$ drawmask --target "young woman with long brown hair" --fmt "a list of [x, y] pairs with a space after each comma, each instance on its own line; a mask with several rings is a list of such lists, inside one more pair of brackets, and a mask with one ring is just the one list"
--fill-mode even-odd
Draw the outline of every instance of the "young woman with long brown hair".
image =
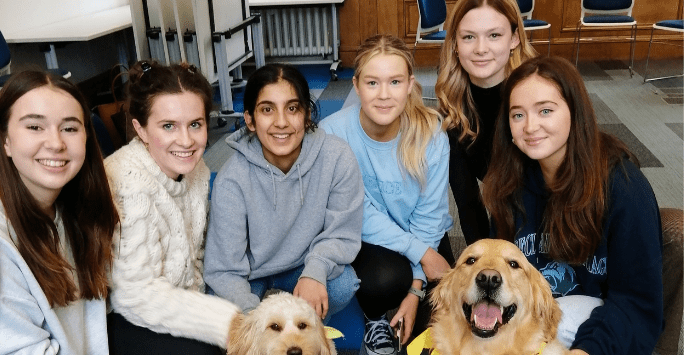
[[591, 102], [578, 70], [564, 58], [533, 58], [512, 72], [505, 84], [501, 119], [497, 122], [491, 163], [484, 181], [483, 197], [485, 205], [491, 213], [496, 237], [514, 242], [546, 278], [563, 311], [563, 316], [559, 329], [559, 338], [577, 354], [651, 354], [662, 328], [663, 311], [662, 258], [662, 237], [658, 205], [650, 185], [635, 163], [636, 159], [623, 143], [616, 138], [599, 130]]
[[100, 152], [88, 107], [77, 87], [62, 77], [38, 71], [27, 71], [13, 75], [0, 92], [0, 134], [3, 144], [0, 154], [0, 294], [0, 353], [63, 354], [108, 354], [106, 321], [107, 273], [112, 262], [111, 243], [118, 216], [111, 197]]
[[449, 182], [457, 206], [461, 228], [467, 244], [489, 235], [489, 223], [486, 211], [481, 201], [478, 180], [482, 180], [487, 170], [491, 153], [492, 138], [501, 100], [500, 94], [502, 83], [507, 75], [525, 60], [536, 56], [536, 52], [527, 40], [517, 4], [514, 0], [461, 0], [456, 3], [445, 25], [447, 36], [441, 51], [440, 69], [435, 87], [440, 106], [440, 111], [444, 117], [443, 126], [447, 131], [451, 148]]

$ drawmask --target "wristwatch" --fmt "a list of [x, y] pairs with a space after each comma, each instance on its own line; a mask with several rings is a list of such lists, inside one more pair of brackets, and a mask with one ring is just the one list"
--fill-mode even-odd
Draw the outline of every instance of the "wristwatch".
[[421, 301], [423, 300], [426, 294], [426, 291], [424, 290], [420, 290], [413, 287], [410, 287], [408, 291], [410, 293], [416, 295], [419, 299]]

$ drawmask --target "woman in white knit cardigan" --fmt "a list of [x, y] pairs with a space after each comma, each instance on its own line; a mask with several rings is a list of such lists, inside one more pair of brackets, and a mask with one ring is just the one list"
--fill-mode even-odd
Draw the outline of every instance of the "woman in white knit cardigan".
[[138, 137], [106, 159], [105, 166], [115, 203], [121, 217], [121, 227], [114, 235], [114, 260], [111, 275], [111, 306], [113, 311], [108, 317], [110, 354], [225, 354], [230, 321], [239, 310], [236, 306], [221, 298], [204, 294], [203, 267], [204, 242], [210, 173], [202, 158], [207, 141], [207, 127], [212, 95], [210, 84], [194, 66], [183, 64], [166, 67], [153, 62], [138, 62], [130, 70], [128, 91], [130, 116]]

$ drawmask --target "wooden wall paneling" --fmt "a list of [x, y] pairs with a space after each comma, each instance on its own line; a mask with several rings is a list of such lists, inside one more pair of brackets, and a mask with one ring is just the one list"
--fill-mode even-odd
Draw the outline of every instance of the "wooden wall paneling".
[[410, 1], [402, 0], [402, 4], [405, 12], [404, 20], [405, 28], [403, 35], [408, 41], [410, 39], [415, 40], [416, 31], [419, 17], [419, 11], [417, 1]]
[[[364, 40], [368, 37], [378, 33], [378, 17], [382, 15], [378, 11], [378, 0], [362, 0], [360, 3], [360, 35], [359, 42], [356, 44], [357, 46]], [[383, 16], [387, 16], [387, 14], [383, 14]]]
[[342, 66], [350, 67], [352, 65], [356, 49], [360, 41], [360, 14], [359, 5], [365, 0], [345, 0], [339, 8], [340, 26], [340, 58]]
[[393, 34], [395, 35], [399, 33], [399, 21], [404, 19], [403, 10], [397, 6], [397, 0], [377, 0], [377, 15], [378, 23], [377, 34]]

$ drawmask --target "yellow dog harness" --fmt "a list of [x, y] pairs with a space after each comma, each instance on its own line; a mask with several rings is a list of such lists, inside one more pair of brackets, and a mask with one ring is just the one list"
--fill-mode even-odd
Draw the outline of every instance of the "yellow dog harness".
[[[407, 355], [420, 355], [423, 349], [429, 349], [429, 353], [432, 355], [440, 355], [438, 351], [434, 349], [434, 345], [431, 334], [431, 329], [429, 328], [415, 338], [407, 347]], [[547, 342], [542, 342], [540, 346], [536, 352], [531, 355], [541, 355], [543, 351], [547, 344]]]

